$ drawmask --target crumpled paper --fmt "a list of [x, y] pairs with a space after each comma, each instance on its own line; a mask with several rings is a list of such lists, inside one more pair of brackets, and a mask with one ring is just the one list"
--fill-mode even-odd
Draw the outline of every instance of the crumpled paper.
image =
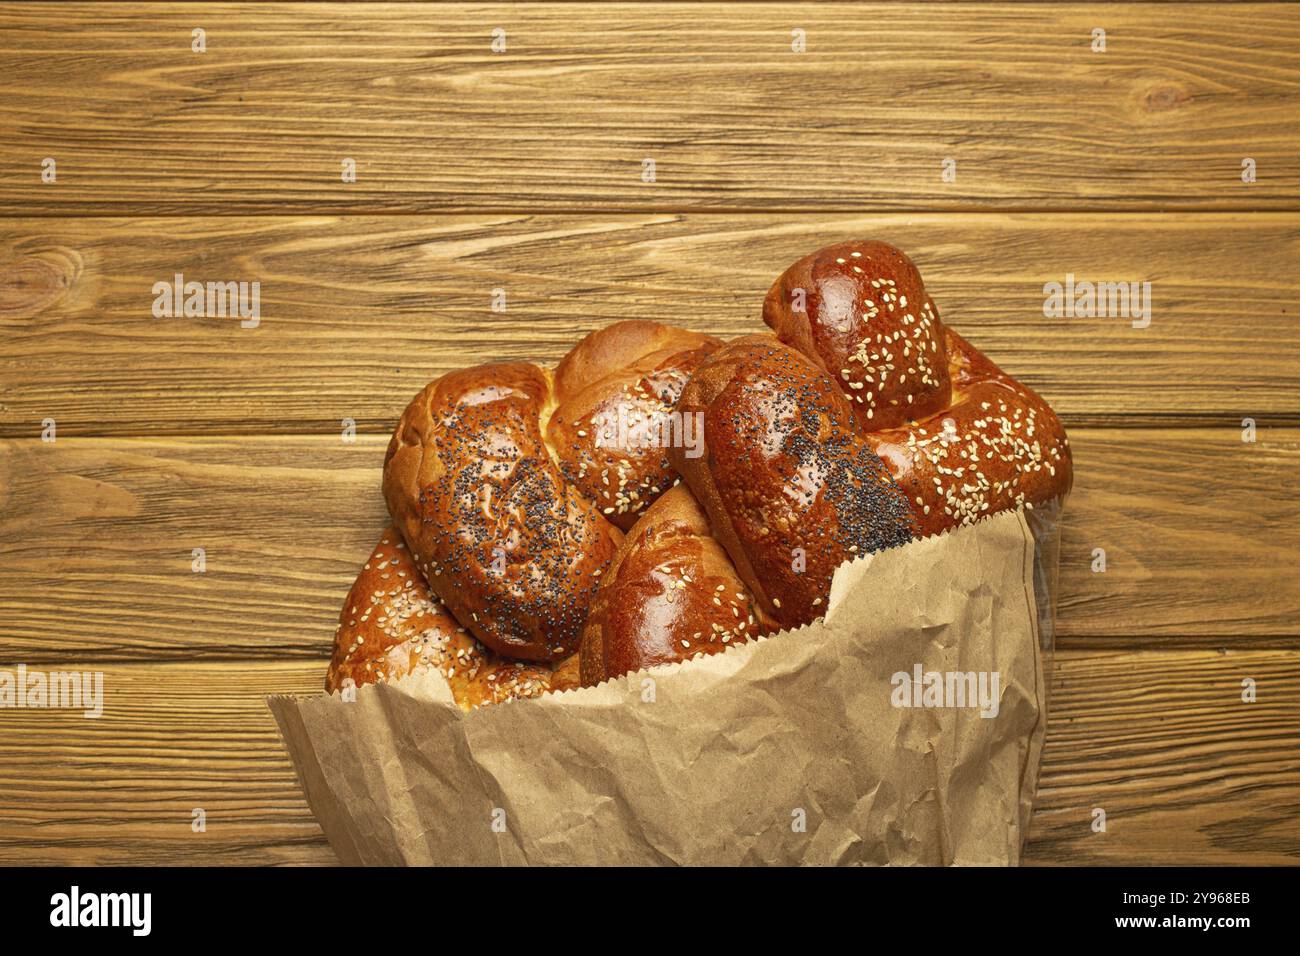
[[[960, 529], [855, 560], [837, 569], [825, 619], [708, 657], [618, 678], [593, 687], [461, 712], [440, 674], [426, 670], [395, 683], [364, 686], [350, 702], [336, 696], [272, 697], [269, 702], [314, 814], [343, 863], [384, 865], [899, 864], [1017, 864], [1034, 796], [1047, 718], [1035, 575], [1035, 541], [1024, 513], [1003, 513]], [[956, 692], [983, 674], [988, 695], [957, 707]]]

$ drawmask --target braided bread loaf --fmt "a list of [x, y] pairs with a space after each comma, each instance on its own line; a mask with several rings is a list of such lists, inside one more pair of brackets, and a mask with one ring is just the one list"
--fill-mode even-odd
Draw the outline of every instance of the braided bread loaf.
[[538, 696], [549, 690], [576, 687], [579, 683], [577, 655], [555, 666], [512, 660], [492, 652], [463, 629], [431, 592], [395, 526], [387, 528], [352, 587], [341, 613], [325, 687], [330, 693], [383, 680], [396, 680], [421, 668], [437, 668], [447, 681], [457, 703], [466, 710], [488, 703]]
[[[943, 324], [910, 259], [884, 243], [858, 242], [830, 246], [795, 263], [775, 282], [764, 303], [764, 320], [776, 334], [749, 335], [728, 343], [650, 322], [619, 323], [585, 337], [552, 372], [527, 363], [489, 365], [452, 373], [430, 384], [407, 406], [387, 450], [383, 488], [394, 523], [358, 580], [344, 609], [327, 686], [394, 678], [424, 665], [443, 670], [461, 707], [542, 693], [724, 650], [736, 642], [806, 623], [823, 614], [834, 570], [845, 561], [1002, 510], [1048, 502], [1069, 492], [1072, 470], [1068, 441], [1052, 409]], [[667, 449], [659, 428], [668, 417], [679, 427]]]
[[[1038, 395], [1008, 376], [959, 336], [944, 328], [914, 266], [902, 253], [880, 242], [832, 245], [801, 260], [779, 278], [765, 300], [764, 319], [779, 336], [748, 336], [718, 349], [700, 366], [683, 391], [676, 410], [681, 416], [701, 415], [707, 455], [691, 458], [675, 447], [670, 456], [685, 482], [672, 503], [674, 513], [695, 515], [687, 524], [694, 549], [711, 554], [709, 581], [681, 578], [671, 591], [665, 590], [667, 561], [648, 572], [646, 560], [631, 560], [668, 535], [654, 526], [634, 528], [597, 595], [582, 641], [581, 677], [586, 685], [641, 667], [716, 652], [698, 641], [701, 631], [682, 610], [702, 606], [715, 580], [730, 580], [724, 590], [745, 598], [747, 637], [807, 623], [823, 613], [834, 570], [846, 560], [1019, 506], [1030, 508], [1067, 494], [1073, 473], [1068, 441], [1057, 417]], [[642, 521], [667, 515], [667, 501], [661, 501]], [[699, 501], [695, 508], [676, 498], [690, 493]], [[670, 594], [677, 608], [670, 612], [662, 606]]]
[[404, 412], [389, 446], [384, 469], [384, 493], [393, 519], [432, 589], [459, 622], [493, 651], [525, 660], [555, 662], [574, 654], [600, 574], [609, 564], [622, 535], [613, 518], [626, 522], [670, 484], [671, 471], [663, 448], [646, 444], [622, 447], [603, 441], [604, 416], [613, 406], [624, 418], [672, 406], [690, 373], [718, 343], [710, 337], [649, 322], [617, 324], [587, 336], [561, 363], [555, 374], [527, 362], [487, 365], [445, 375], [421, 391]]

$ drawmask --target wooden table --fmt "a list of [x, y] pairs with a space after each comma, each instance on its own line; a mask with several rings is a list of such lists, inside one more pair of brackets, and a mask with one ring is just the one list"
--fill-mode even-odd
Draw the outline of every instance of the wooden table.
[[[378, 487], [383, 445], [402, 406], [425, 381], [461, 365], [518, 357], [553, 363], [582, 332], [624, 317], [657, 318], [728, 336], [756, 330], [766, 286], [794, 258], [832, 240], [870, 235], [898, 244], [916, 259], [945, 318], [1060, 410], [1076, 447], [1076, 485], [1064, 534], [1050, 737], [1027, 858], [1036, 863], [1293, 863], [1300, 859], [1300, 517], [1295, 480], [1300, 458], [1300, 8], [1280, 4], [710, 5], [528, 5], [9, 4], [0, 10], [0, 604], [0, 667], [102, 670], [108, 705], [98, 721], [62, 710], [0, 710], [0, 861], [72, 863], [330, 863], [335, 859], [302, 799], [263, 696], [319, 689], [341, 599], [386, 518]], [[153, 286], [178, 274], [197, 281], [259, 281], [261, 321], [253, 330], [230, 318], [155, 318]], [[1151, 282], [1152, 320], [1044, 316], [1044, 286], [1066, 278]], [[193, 809], [206, 811], [206, 832], [192, 832]]]

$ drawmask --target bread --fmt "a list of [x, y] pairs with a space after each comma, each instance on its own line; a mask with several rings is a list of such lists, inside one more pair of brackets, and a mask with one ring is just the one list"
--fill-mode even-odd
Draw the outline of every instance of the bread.
[[1041, 397], [1009, 376], [956, 333], [946, 329], [910, 258], [891, 246], [878, 241], [854, 241], [829, 246], [799, 260], [777, 279], [765, 297], [763, 318], [781, 340], [800, 350], [829, 374], [852, 404], [859, 427], [917, 510], [920, 534], [931, 534], [1003, 510], [1042, 503], [1068, 494], [1073, 477], [1068, 439], [1058, 417]]
[[610, 583], [598, 591], [583, 633], [580, 655], [581, 684], [594, 685], [610, 676], [723, 651], [732, 644], [767, 632], [774, 624], [759, 609], [720, 544], [712, 537], [708, 523], [693, 495], [680, 484], [665, 493], [649, 508], [624, 540], [606, 574]]
[[1006, 374], [954, 331], [945, 330], [951, 390], [949, 404], [929, 419], [867, 433], [866, 438], [915, 507], [920, 535], [930, 535], [1001, 511], [1038, 505], [1066, 496], [1072, 485], [1072, 457], [1067, 436], [1057, 416], [1038, 395]]
[[[1065, 496], [1072, 483], [1072, 462], [1067, 438], [1058, 418], [1036, 393], [1009, 377], [960, 336], [944, 327], [913, 263], [897, 249], [875, 241], [831, 245], [795, 263], [773, 285], [764, 302], [764, 319], [778, 336], [748, 336], [716, 350], [701, 364], [682, 392], [677, 412], [702, 417], [707, 454], [692, 458], [676, 447], [669, 453], [685, 484], [674, 492], [673, 510], [686, 515], [693, 509], [683, 500], [689, 488], [708, 524], [691, 523], [691, 542], [699, 550], [712, 535], [730, 562], [715, 553], [709, 569], [720, 578], [734, 573], [753, 600], [754, 625], [746, 637], [807, 623], [823, 614], [835, 568], [847, 560], [1020, 506], [1028, 508]], [[665, 657], [663, 638], [646, 622], [662, 597], [661, 573], [626, 559], [615, 562], [596, 597], [583, 641], [582, 683], [596, 682]], [[670, 621], [675, 632], [699, 629], [685, 609], [695, 606], [687, 600]], [[637, 525], [631, 533], [650, 552], [656, 529]], [[642, 520], [648, 523], [667, 502], [661, 501]]]
[[555, 666], [514, 661], [493, 653], [467, 633], [432, 595], [395, 526], [387, 528], [352, 587], [342, 609], [325, 686], [330, 693], [383, 680], [395, 680], [423, 668], [436, 668], [445, 676], [457, 704], [466, 711], [482, 705], [578, 686], [577, 657]]
[[924, 420], [948, 407], [950, 387], [941, 326], [936, 309], [911, 259], [895, 248], [879, 241], [845, 242], [823, 248], [793, 263], [773, 284], [764, 300], [763, 320], [783, 342], [800, 351], [834, 379], [852, 403], [862, 431], [867, 432]]
[[714, 653], [779, 628], [797, 628], [824, 613], [834, 572], [844, 561], [1016, 507], [1031, 507], [1067, 494], [1073, 475], [1068, 439], [1050, 406], [943, 325], [914, 265], [898, 250], [877, 241], [830, 246], [798, 261], [779, 277], [764, 300], [763, 319], [773, 331], [728, 342], [650, 322], [619, 323], [583, 338], [552, 373], [528, 362], [487, 365], [447, 374], [413, 399], [397, 426], [385, 460], [384, 492], [394, 523], [349, 595], [326, 685], [394, 678], [419, 667], [436, 666], [446, 674], [461, 707], [536, 694]]
[[847, 399], [812, 361], [766, 334], [738, 338], [713, 354], [689, 381], [679, 401], [679, 413], [701, 415], [708, 452], [692, 459], [673, 448], [673, 462], [709, 517], [709, 525], [764, 611], [785, 628], [808, 622], [821, 614], [835, 568], [849, 559], [910, 541], [915, 531], [912, 508], [857, 428]]
[[556, 452], [561, 473], [580, 493], [594, 502], [602, 515], [621, 530], [629, 530], [643, 511], [678, 479], [669, 462], [666, 444], [674, 437], [672, 411], [689, 376], [721, 342], [717, 338], [650, 322], [623, 322], [587, 336], [557, 365], [553, 381], [557, 405], [547, 425], [547, 442]]
[[451, 373], [430, 384], [407, 406], [389, 445], [384, 468], [384, 491], [390, 514], [432, 589], [457, 621], [495, 652], [524, 660], [554, 663], [574, 654], [600, 574], [612, 559], [623, 535], [612, 519], [629, 520], [664, 489], [669, 480], [662, 448], [597, 448], [598, 428], [590, 419], [622, 403], [644, 410], [673, 401], [689, 373], [717, 340], [647, 321], [610, 326], [584, 338], [555, 374], [527, 362], [486, 365]]

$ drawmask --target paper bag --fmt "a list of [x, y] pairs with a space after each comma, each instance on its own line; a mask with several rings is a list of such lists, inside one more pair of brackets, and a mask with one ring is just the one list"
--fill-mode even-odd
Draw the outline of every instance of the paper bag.
[[398, 682], [361, 687], [351, 702], [327, 695], [269, 700], [311, 806], [342, 862], [355, 864], [1015, 864], [1018, 860], [1035, 790], [1046, 716], [1038, 604], [1051, 602], [1035, 594], [1035, 574], [1046, 583], [1055, 569], [1046, 569], [1025, 513], [1004, 513], [966, 527], [853, 561], [837, 569], [825, 619], [706, 657], [627, 676], [593, 687], [461, 712], [440, 674], [426, 670]]

